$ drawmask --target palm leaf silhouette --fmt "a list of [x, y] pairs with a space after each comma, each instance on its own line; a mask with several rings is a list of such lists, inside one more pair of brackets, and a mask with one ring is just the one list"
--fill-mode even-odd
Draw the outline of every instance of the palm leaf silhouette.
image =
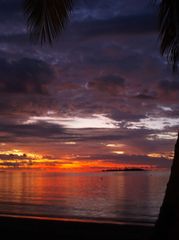
[[31, 39], [35, 40], [36, 41], [40, 41], [41, 43], [42, 44], [46, 42], [52, 43], [53, 39], [55, 39], [59, 33], [63, 30], [66, 22], [68, 20], [69, 14], [72, 10], [73, 0], [25, 0], [24, 3], [25, 14], [27, 18], [27, 27], [30, 34]]
[[160, 4], [159, 22], [160, 30], [160, 40], [161, 38], [160, 50], [162, 55], [166, 54], [169, 61], [169, 62], [173, 64], [173, 69], [175, 72], [177, 61], [178, 63], [179, 57], [179, 1], [177, 0], [163, 0]]
[[[30, 38], [41, 42], [42, 45], [45, 41], [51, 43], [64, 28], [65, 24], [68, 19], [73, 6], [73, 0], [24, 0], [25, 15], [27, 16], [27, 26], [30, 33]], [[160, 30], [160, 39], [161, 43], [160, 46], [160, 50], [162, 55], [166, 54], [168, 58], [169, 62], [173, 63], [173, 70], [176, 70], [176, 65], [179, 60], [179, 0], [162, 0], [160, 4], [159, 24]]]

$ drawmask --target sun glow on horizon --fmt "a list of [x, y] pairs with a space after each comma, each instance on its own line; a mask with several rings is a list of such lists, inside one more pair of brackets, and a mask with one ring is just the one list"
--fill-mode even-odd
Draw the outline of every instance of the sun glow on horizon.
[[[1, 151], [0, 152], [0, 168], [3, 169], [42, 169], [51, 170], [55, 169], [61, 171], [93, 171], [107, 169], [112, 169], [130, 167], [134, 167], [139, 166], [138, 164], [118, 163], [113, 162], [101, 159], [93, 160], [89, 160], [88, 157], [90, 156], [83, 157], [85, 158], [79, 160], [72, 157], [72, 158], [66, 156], [59, 158], [61, 159], [56, 158], [52, 159], [47, 157], [45, 157], [42, 155], [31, 152], [26, 152], [19, 149], [11, 149], [13, 150]], [[117, 151], [114, 153], [119, 154], [124, 154], [124, 152], [122, 151]], [[145, 167], [151, 167], [153, 166], [149, 166], [145, 165]]]

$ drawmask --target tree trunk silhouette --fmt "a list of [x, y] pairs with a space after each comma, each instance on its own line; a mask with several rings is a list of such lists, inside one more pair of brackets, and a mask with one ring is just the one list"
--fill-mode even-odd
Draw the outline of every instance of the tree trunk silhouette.
[[155, 225], [154, 234], [154, 239], [159, 240], [178, 240], [179, 238], [179, 134], [175, 145], [175, 148], [174, 157], [173, 161], [170, 175], [165, 194], [164, 198], [160, 211], [158, 219]]

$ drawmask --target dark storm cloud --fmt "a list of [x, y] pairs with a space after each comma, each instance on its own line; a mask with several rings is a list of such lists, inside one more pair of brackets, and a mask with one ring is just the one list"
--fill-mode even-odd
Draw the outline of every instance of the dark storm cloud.
[[57, 136], [60, 135], [61, 136], [64, 132], [64, 128], [61, 126], [54, 124], [47, 123], [42, 121], [40, 121], [40, 122], [32, 124], [6, 124], [1, 123], [0, 127], [0, 131], [2, 134], [3, 132], [5, 136], [4, 137], [0, 137], [0, 139], [8, 139], [13, 141], [16, 137], [25, 138], [33, 138], [31, 137], [38, 138], [46, 139], [49, 138], [54, 137], [55, 139], [59, 137]]
[[23, 18], [23, 11], [22, 13], [23, 7], [23, 0], [1, 0], [0, 3], [0, 20], [1, 22], [12, 21], [12, 19], [15, 19], [16, 21]]
[[19, 121], [28, 119], [29, 116], [35, 116], [42, 115], [47, 113], [49, 109], [52, 110], [56, 110], [58, 106], [57, 104], [57, 100], [52, 97], [48, 95], [42, 94], [5, 94], [5, 93], [1, 95], [0, 102], [0, 108], [1, 120], [2, 120], [6, 119], [7, 122], [13, 122], [15, 123]]
[[152, 90], [142, 90], [133, 96], [135, 97], [133, 98], [137, 98], [141, 100], [147, 100], [145, 101], [150, 100], [155, 100], [157, 98], [157, 94], [155, 90], [150, 91]]
[[[92, 129], [94, 128], [88, 129], [83, 129], [82, 131], [79, 129], [66, 129], [66, 137], [69, 137], [69, 141], [85, 142], [92, 141], [96, 142], [95, 141], [107, 143], [107, 142], [126, 143], [127, 145], [131, 145], [132, 144], [137, 146], [139, 144], [142, 150], [143, 146], [146, 148], [145, 144], [150, 146], [148, 147], [150, 148], [154, 146], [152, 145], [156, 143], [151, 141], [149, 142], [146, 138], [151, 134], [156, 134], [161, 133], [161, 131], [146, 129], [133, 129], [119, 128], [121, 127], [114, 129]], [[160, 142], [162, 145], [162, 140]]]
[[[24, 122], [23, 124], [13, 123], [13, 121], [8, 123], [0, 121], [0, 131], [1, 135], [0, 138], [2, 141], [6, 139], [12, 140], [18, 137], [23, 138], [40, 138], [44, 141], [48, 141], [51, 140], [63, 142], [66, 141], [73, 141], [81, 143], [84, 142], [88, 143], [89, 142], [96, 142], [100, 143], [104, 142], [107, 143], [112, 141], [117, 142], [121, 142], [121, 141], [130, 145], [132, 144], [137, 145], [140, 141], [145, 146], [145, 142], [150, 145], [146, 138], [149, 134], [160, 133], [160, 131], [144, 129], [134, 129], [128, 130], [119, 128], [113, 129], [95, 129], [91, 128], [79, 129], [75, 129], [65, 128], [64, 126], [46, 122], [41, 120], [35, 123], [30, 123], [28, 124]], [[153, 145], [153, 142], [150, 143]]]
[[117, 121], [122, 121], [119, 125], [119, 126], [123, 126], [129, 121], [139, 121], [137, 120], [142, 119], [146, 118], [146, 117], [145, 113], [141, 113], [137, 111], [134, 109], [136, 111], [123, 111], [121, 110], [115, 111], [115, 108], [112, 112], [112, 109], [109, 115], [110, 118]]
[[[74, 16], [76, 12], [77, 17], [75, 18], [71, 17], [71, 23], [68, 24], [67, 27], [70, 31], [69, 33], [73, 39], [76, 37], [80, 38], [82, 37], [86, 39], [93, 38], [97, 36], [106, 36], [122, 34], [144, 34], [154, 32], [156, 32], [157, 28], [157, 16], [155, 10], [151, 11], [151, 7], [147, 9], [136, 7], [141, 11], [136, 11], [126, 14], [121, 14], [120, 8], [124, 9], [124, 3], [118, 3], [111, 1], [111, 3], [98, 4], [94, 4], [88, 3], [82, 4], [79, 0], [79, 3], [75, 4], [74, 11]], [[23, 9], [22, 5], [23, 1], [17, 0], [12, 4], [10, 0], [6, 3], [2, 0], [1, 6], [0, 19], [9, 26], [8, 28], [4, 28], [0, 35], [0, 41], [5, 42], [3, 41], [12, 42], [16, 42], [17, 44], [26, 40], [27, 42], [27, 36], [25, 37], [24, 29], [26, 24], [26, 20], [23, 16]], [[17, 25], [18, 22], [18, 30], [15, 26], [14, 22], [12, 23], [13, 17]], [[6, 22], [10, 22], [11, 23], [10, 27]], [[109, 5], [110, 9], [106, 7]], [[106, 11], [109, 14], [105, 14]]]
[[166, 91], [179, 91], [179, 83], [178, 79], [176, 80], [166, 80], [160, 81], [159, 86], [160, 88]]
[[152, 33], [157, 31], [157, 19], [156, 15], [151, 14], [149, 15], [120, 16], [116, 16], [109, 19], [97, 19], [87, 20], [80, 24], [76, 26], [83, 35], [89, 38], [90, 37], [113, 35], [124, 34], [141, 34]]
[[99, 91], [103, 91], [108, 93], [113, 94], [117, 93], [118, 90], [122, 88], [120, 87], [124, 87], [125, 81], [122, 77], [113, 75], [109, 75], [107, 76], [101, 77], [91, 81], [91, 82], [88, 83], [88, 87], [91, 88], [93, 88]]
[[3, 32], [5, 33], [0, 33], [0, 42], [3, 43], [13, 44], [21, 46], [25, 44], [26, 42], [26, 44], [29, 43], [29, 36], [25, 33], [7, 33]]
[[47, 94], [48, 92], [48, 86], [53, 79], [53, 72], [49, 65], [42, 61], [34, 59], [29, 59], [25, 58], [19, 60], [13, 61], [9, 61], [4, 59], [0, 59], [0, 91], [1, 93], [34, 94]]

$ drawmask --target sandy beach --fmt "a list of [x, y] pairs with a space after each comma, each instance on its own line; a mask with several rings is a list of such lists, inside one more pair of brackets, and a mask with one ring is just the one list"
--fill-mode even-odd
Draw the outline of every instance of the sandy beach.
[[16, 238], [14, 239], [23, 239], [27, 238], [34, 239], [56, 239], [67, 240], [76, 239], [80, 240], [103, 239], [115, 240], [119, 239], [124, 240], [148, 240], [152, 234], [153, 228], [152, 226], [125, 224], [119, 223], [121, 224], [104, 223], [85, 221], [77, 221], [68, 219], [53, 219], [43, 218], [25, 217], [9, 216], [0, 216], [0, 233], [8, 239]]

